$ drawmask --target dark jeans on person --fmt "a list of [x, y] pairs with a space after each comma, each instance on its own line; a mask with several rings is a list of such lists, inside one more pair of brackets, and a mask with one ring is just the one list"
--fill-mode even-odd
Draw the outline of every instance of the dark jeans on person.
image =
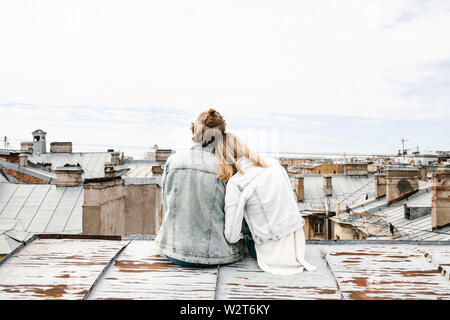
[[244, 241], [247, 248], [251, 257], [254, 257], [252, 258], [257, 259], [257, 253], [256, 255], [255, 245], [254, 241], [249, 239], [247, 235], [243, 235]]
[[203, 264], [192, 263], [186, 262], [172, 258], [168, 256], [166, 256], [169, 261], [171, 261], [171, 262], [184, 267], [200, 268], [217, 267], [217, 265], [213, 265]]
[[[169, 261], [176, 264], [184, 267], [201, 268], [215, 267], [218, 265], [199, 264], [186, 262], [172, 258], [168, 256], [166, 256]], [[257, 258], [254, 241], [249, 239], [247, 235], [243, 236], [245, 244], [249, 252], [250, 256], [254, 258], [254, 259], [258, 259]]]

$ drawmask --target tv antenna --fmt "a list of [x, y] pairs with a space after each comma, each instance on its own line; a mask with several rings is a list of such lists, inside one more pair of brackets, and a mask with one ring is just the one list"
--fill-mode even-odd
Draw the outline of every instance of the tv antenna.
[[402, 146], [402, 152], [404, 160], [405, 158], [405, 151], [407, 151], [407, 149], [405, 149], [405, 142], [408, 141], [409, 141], [409, 139], [401, 138]]

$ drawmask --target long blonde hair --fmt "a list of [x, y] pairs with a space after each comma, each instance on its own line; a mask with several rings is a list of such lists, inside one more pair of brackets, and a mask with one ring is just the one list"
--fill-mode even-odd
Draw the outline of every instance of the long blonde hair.
[[253, 164], [260, 167], [267, 167], [267, 166], [263, 159], [258, 155], [250, 151], [247, 145], [240, 140], [237, 136], [231, 133], [224, 133], [221, 140], [219, 138], [215, 150], [216, 157], [219, 163], [219, 167], [217, 176], [221, 181], [226, 182], [237, 172], [244, 174], [241, 168], [237, 162], [238, 158], [245, 157]]

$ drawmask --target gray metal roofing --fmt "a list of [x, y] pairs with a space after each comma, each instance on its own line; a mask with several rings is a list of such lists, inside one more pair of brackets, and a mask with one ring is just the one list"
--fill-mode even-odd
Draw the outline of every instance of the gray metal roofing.
[[[82, 217], [83, 187], [57, 187], [54, 185], [36, 185], [22, 184], [2, 183], [0, 186], [0, 234], [7, 235], [17, 238], [17, 232], [21, 232], [29, 236], [36, 233], [82, 233]], [[22, 241], [27, 238], [22, 236]], [[16, 232], [15, 235], [10, 232]]]
[[160, 184], [161, 179], [161, 175], [153, 175], [152, 167], [157, 166], [164, 166], [164, 162], [146, 160], [136, 161], [126, 161], [122, 167], [127, 168], [127, 171], [121, 175], [125, 185], [134, 184]]
[[12, 255], [0, 262], [0, 299], [224, 299], [446, 299], [450, 299], [449, 265], [450, 261], [450, 243], [378, 241], [374, 242], [348, 241], [314, 243], [306, 243], [306, 259], [319, 268], [315, 271], [286, 276], [273, 275], [260, 270], [255, 260], [248, 257], [237, 263], [209, 268], [187, 268], [173, 264], [159, 254], [151, 240], [114, 240], [80, 239], [55, 239], [39, 237], [15, 251]]
[[[420, 190], [406, 199], [401, 200], [387, 206], [385, 197], [359, 207], [353, 209], [354, 211], [359, 212], [376, 213], [374, 214], [386, 216], [386, 219], [375, 217], [365, 217], [364, 220], [376, 224], [380, 224], [381, 227], [386, 227], [390, 223], [396, 228], [399, 234], [396, 233], [395, 238], [401, 240], [428, 240], [433, 241], [446, 240], [450, 240], [450, 226], [436, 230], [432, 230], [431, 214], [413, 220], [405, 219], [403, 205], [423, 207], [431, 207], [432, 189], [429, 187]], [[352, 221], [356, 226], [361, 219], [356, 219]], [[425, 183], [423, 186], [430, 185]]]
[[[304, 175], [304, 201], [299, 201], [298, 204], [300, 211], [318, 209], [324, 209], [324, 198], [330, 207], [334, 210], [337, 203], [340, 202], [341, 209], [346, 206], [365, 199], [366, 195], [370, 198], [374, 196], [374, 176], [372, 175], [355, 176], [339, 175], [330, 175], [332, 178], [333, 191], [332, 196], [328, 197], [325, 195], [324, 188], [324, 175]], [[294, 188], [294, 175], [290, 177]]]
[[0, 172], [0, 183], [5, 183], [9, 181], [4, 177], [2, 172]]
[[80, 164], [84, 171], [84, 178], [96, 178], [104, 176], [104, 166], [105, 162], [111, 161], [111, 152], [89, 152], [85, 153], [56, 153], [34, 154], [29, 156], [29, 161], [30, 161], [36, 164], [41, 163], [52, 163], [52, 170], [54, 170], [58, 167], [62, 167], [66, 164], [70, 164], [74, 165], [78, 163]]

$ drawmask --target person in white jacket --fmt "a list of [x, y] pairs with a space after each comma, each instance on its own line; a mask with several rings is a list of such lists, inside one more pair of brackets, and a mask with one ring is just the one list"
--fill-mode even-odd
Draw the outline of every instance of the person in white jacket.
[[240, 240], [243, 221], [244, 218], [253, 237], [256, 253], [257, 263], [262, 270], [273, 274], [286, 275], [300, 273], [305, 269], [309, 271], [317, 270], [314, 266], [305, 261], [305, 239], [303, 229], [304, 221], [299, 212], [293, 189], [285, 169], [275, 160], [271, 158], [264, 160], [259, 156], [251, 152], [247, 146], [234, 135], [230, 133], [226, 133], [219, 139], [215, 153], [219, 163], [218, 178], [227, 183], [225, 199], [225, 227], [224, 234], [227, 242], [234, 243]]

